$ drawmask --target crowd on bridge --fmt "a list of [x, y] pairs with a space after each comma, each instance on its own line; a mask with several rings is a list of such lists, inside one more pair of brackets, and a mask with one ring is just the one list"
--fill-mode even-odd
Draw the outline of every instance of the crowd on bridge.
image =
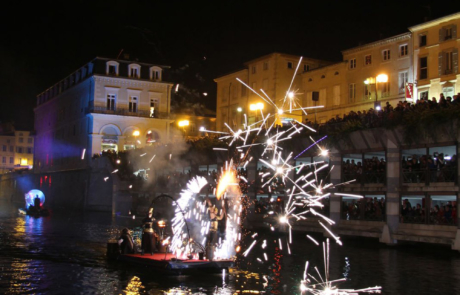
[[306, 119], [304, 123], [318, 130], [319, 133], [324, 134], [330, 134], [341, 130], [341, 124], [349, 122], [359, 122], [363, 128], [372, 128], [383, 127], [401, 122], [401, 120], [405, 114], [414, 112], [417, 113], [421, 113], [425, 110], [429, 109], [433, 110], [454, 107], [460, 107], [460, 93], [451, 97], [445, 97], [442, 93], [437, 100], [434, 96], [431, 100], [427, 99], [422, 99], [418, 100], [414, 103], [407, 101], [399, 101], [396, 107], [394, 107], [388, 102], [382, 107], [359, 111], [351, 111], [343, 116], [337, 115], [323, 124], [319, 124], [308, 119]]

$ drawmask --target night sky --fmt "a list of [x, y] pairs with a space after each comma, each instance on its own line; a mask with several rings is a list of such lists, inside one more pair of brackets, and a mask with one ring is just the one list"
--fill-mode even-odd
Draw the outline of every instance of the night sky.
[[13, 121], [18, 129], [33, 129], [33, 111], [36, 101], [36, 95], [41, 92], [97, 56], [116, 58], [122, 50], [140, 61], [172, 66], [174, 82], [185, 83], [190, 88], [195, 88], [198, 93], [209, 92], [209, 96], [198, 99], [209, 108], [215, 109], [215, 85], [213, 78], [242, 68], [244, 62], [275, 51], [334, 61], [341, 61], [341, 51], [356, 46], [406, 32], [408, 27], [423, 22], [426, 17], [433, 19], [460, 11], [460, 1], [316, 1], [151, 1], [76, 1], [56, 1], [52, 4], [38, 1], [30, 4], [20, 1], [3, 5], [1, 14], [0, 69], [0, 122]]

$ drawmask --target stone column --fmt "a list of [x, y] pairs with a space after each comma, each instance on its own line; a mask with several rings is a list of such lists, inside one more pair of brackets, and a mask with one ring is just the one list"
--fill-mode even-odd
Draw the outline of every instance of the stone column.
[[247, 179], [250, 186], [248, 189], [248, 197], [251, 199], [256, 199], [257, 193], [257, 186], [258, 180], [257, 182], [258, 177], [257, 172], [257, 165], [258, 159], [254, 159], [246, 165], [247, 173]]
[[90, 134], [89, 137], [89, 145], [91, 148], [91, 150], [89, 152], [89, 157], [91, 157], [95, 154], [99, 154], [101, 153], [102, 135], [98, 134]]
[[401, 157], [399, 147], [392, 141], [388, 139], [387, 142], [387, 162], [386, 177], [387, 181], [386, 185], [387, 189], [386, 200], [386, 223], [383, 229], [382, 235], [379, 239], [381, 243], [391, 244], [395, 244], [397, 241], [392, 238], [392, 234], [396, 231], [399, 226], [400, 204], [400, 200], [398, 190], [397, 190], [400, 185]]
[[124, 149], [125, 139], [126, 137], [122, 135], [119, 135], [118, 138], [118, 151], [123, 151]]
[[[455, 250], [460, 251], [460, 217], [458, 213], [457, 214], [457, 227], [455, 241], [454, 239], [454, 244], [452, 245], [452, 249]], [[457, 161], [457, 173], [456, 178], [457, 176], [456, 182], [457, 187], [460, 183], [460, 167], [458, 164], [458, 158]], [[460, 202], [458, 202], [458, 196], [457, 198], [457, 212], [460, 212]], [[460, 145], [458, 146], [457, 147], [457, 158], [460, 153]]]
[[[342, 182], [341, 180], [342, 172], [341, 168], [342, 160], [341, 155], [339, 151], [335, 149], [333, 149], [330, 154], [330, 167], [334, 166], [334, 168], [331, 172], [330, 177], [330, 182], [335, 185], [336, 185]], [[340, 221], [341, 207], [341, 196], [335, 196], [334, 193], [338, 191], [336, 187], [329, 190], [331, 194], [330, 197], [330, 218], [337, 223]]]

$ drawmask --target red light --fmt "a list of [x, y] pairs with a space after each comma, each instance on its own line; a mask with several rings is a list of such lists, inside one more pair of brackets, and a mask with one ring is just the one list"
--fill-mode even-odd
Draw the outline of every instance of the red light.
[[51, 187], [51, 175], [49, 178], [49, 187]]

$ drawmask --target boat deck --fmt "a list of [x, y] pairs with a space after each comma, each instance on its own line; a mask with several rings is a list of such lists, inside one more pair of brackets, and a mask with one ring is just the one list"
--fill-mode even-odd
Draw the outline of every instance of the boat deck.
[[210, 261], [206, 259], [201, 260], [195, 259], [177, 259], [176, 256], [171, 253], [155, 253], [153, 254], [123, 254], [118, 256], [118, 260], [130, 263], [144, 265], [152, 268], [152, 270], [178, 274], [190, 274], [202, 272], [207, 272], [218, 273], [222, 272], [222, 269], [227, 269], [234, 266], [234, 260], [216, 260]]

